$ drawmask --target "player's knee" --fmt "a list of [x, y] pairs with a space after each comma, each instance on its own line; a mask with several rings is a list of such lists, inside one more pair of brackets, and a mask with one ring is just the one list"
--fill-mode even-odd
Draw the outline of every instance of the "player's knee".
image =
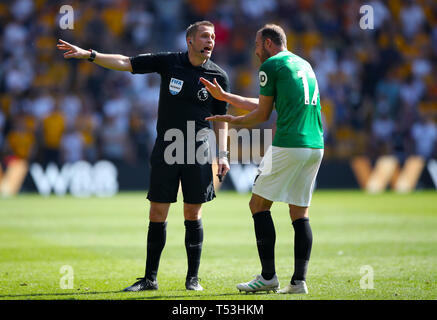
[[289, 204], [289, 211], [291, 220], [294, 221], [303, 218], [307, 218], [308, 216], [308, 207], [302, 207]]
[[249, 207], [253, 215], [255, 213], [254, 211], [256, 208], [256, 204], [254, 200], [255, 199], [251, 199], [249, 202]]
[[252, 198], [249, 202], [249, 207], [251, 211], [252, 214], [254, 214], [258, 212], [263, 211], [270, 210], [264, 204], [256, 199]]

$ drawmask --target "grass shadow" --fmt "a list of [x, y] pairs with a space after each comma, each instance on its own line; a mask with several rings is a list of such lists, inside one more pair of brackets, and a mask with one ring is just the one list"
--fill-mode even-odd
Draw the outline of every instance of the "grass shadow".
[[[87, 295], [110, 294], [114, 294], [121, 293], [125, 295], [138, 294], [134, 292], [123, 292], [121, 289], [116, 291], [102, 291], [80, 292], [51, 293], [44, 293], [22, 294], [16, 294], [0, 295], [0, 299], [15, 298], [38, 297], [47, 297], [52, 296], [56, 297], [65, 296], [80, 296]], [[138, 296], [129, 298], [129, 297], [118, 299], [110, 299], [113, 300], [157, 300], [161, 299], [172, 300], [186, 299], [187, 300], [199, 298], [218, 297], [234, 296], [239, 294], [244, 296], [244, 294], [236, 292], [236, 293], [207, 294], [181, 295], [170, 295]], [[268, 294], [259, 292], [257, 293], [250, 293], [250, 295], [266, 295]], [[109, 300], [107, 299], [101, 299], [104, 300]]]
[[123, 291], [103, 291], [99, 292], [95, 291], [91, 291], [89, 292], [78, 292], [52, 293], [43, 293], [23, 294], [19, 294], [15, 295], [11, 294], [7, 295], [0, 295], [0, 299], [5, 298], [11, 298], [30, 297], [35, 297], [42, 296], [40, 297], [47, 296], [66, 296], [87, 295], [105, 294], [112, 293], [119, 293]]

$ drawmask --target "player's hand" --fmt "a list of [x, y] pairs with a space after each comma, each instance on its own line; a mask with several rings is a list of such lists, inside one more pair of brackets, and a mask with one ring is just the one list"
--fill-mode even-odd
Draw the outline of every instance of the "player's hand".
[[90, 51], [86, 50], [83, 49], [77, 46], [71, 44], [59, 38], [58, 42], [57, 47], [60, 50], [65, 51], [64, 54], [64, 58], [68, 59], [72, 58], [81, 59], [86, 59], [90, 57]]
[[222, 181], [222, 180], [230, 169], [229, 163], [227, 158], [225, 157], [221, 157], [223, 158], [218, 158], [218, 171], [217, 176], [219, 177], [220, 181], [221, 183]]
[[216, 79], [215, 77], [212, 83], [204, 78], [200, 76], [200, 80], [204, 85], [206, 89], [215, 99], [224, 101], [225, 99], [225, 92], [219, 84]]
[[215, 121], [232, 123], [236, 123], [238, 119], [238, 117], [225, 114], [227, 115], [216, 115], [205, 118], [205, 120], [210, 121]]

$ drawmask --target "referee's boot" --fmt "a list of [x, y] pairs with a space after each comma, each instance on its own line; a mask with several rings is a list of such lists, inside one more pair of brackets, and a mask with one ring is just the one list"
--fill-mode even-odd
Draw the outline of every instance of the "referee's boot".
[[150, 280], [146, 278], [137, 278], [138, 281], [136, 282], [132, 285], [128, 287], [123, 290], [125, 292], [134, 292], [152, 290], [158, 290], [158, 283], [155, 279], [155, 281]]
[[186, 279], [185, 286], [187, 290], [202, 291], [204, 290], [202, 286], [199, 283], [199, 279], [196, 277], [190, 277]]

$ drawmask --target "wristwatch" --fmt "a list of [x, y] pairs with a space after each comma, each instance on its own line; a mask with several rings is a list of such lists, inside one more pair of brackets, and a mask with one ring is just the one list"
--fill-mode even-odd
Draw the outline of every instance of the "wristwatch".
[[88, 57], [88, 61], [93, 62], [96, 56], [96, 51], [95, 51], [91, 49], [88, 50], [91, 52], [89, 59]]

